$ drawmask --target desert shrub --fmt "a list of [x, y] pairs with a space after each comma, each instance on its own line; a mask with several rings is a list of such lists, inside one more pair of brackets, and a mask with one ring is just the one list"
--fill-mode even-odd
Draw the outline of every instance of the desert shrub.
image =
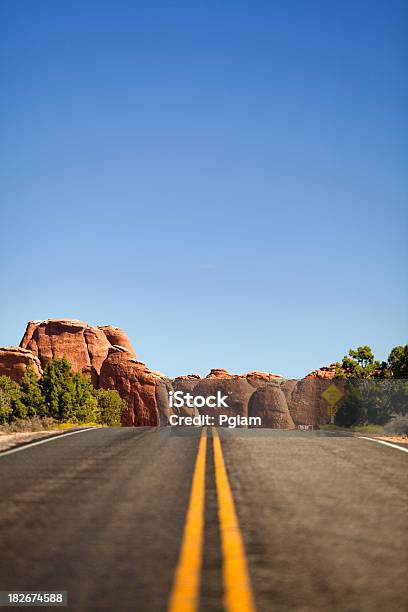
[[0, 424], [6, 423], [10, 420], [12, 413], [12, 408], [11, 399], [7, 393], [2, 389], [0, 389]]
[[394, 417], [386, 424], [384, 428], [387, 433], [401, 434], [408, 435], [408, 415], [400, 415]]
[[390, 353], [388, 360], [389, 368], [393, 377], [395, 378], [406, 379], [408, 378], [408, 345], [403, 346], [398, 346], [394, 347]]
[[3, 393], [8, 399], [5, 400], [8, 404], [8, 400], [10, 401], [11, 409], [11, 414], [9, 414], [6, 408], [3, 414], [8, 413], [8, 421], [17, 418], [26, 418], [27, 412], [25, 405], [21, 402], [21, 393], [19, 385], [7, 376], [3, 375], [0, 378], [0, 389]]
[[54, 427], [54, 420], [49, 417], [40, 417], [36, 415], [28, 418], [18, 418], [3, 426], [2, 430], [7, 433], [16, 433], [49, 430]]
[[79, 423], [92, 422], [97, 420], [98, 412], [98, 402], [94, 394], [94, 389], [89, 378], [78, 372], [73, 377], [73, 382], [74, 386], [73, 391], [73, 413], [72, 420]]
[[26, 370], [20, 385], [20, 393], [21, 401], [25, 407], [27, 417], [32, 417], [36, 415], [39, 417], [46, 417], [48, 414], [48, 410], [43, 396], [41, 387], [33, 368], [29, 365]]
[[97, 400], [94, 395], [94, 391], [90, 379], [86, 376], [79, 372], [73, 373], [70, 363], [65, 356], [62, 358], [53, 358], [52, 361], [45, 366], [40, 385], [42, 394], [46, 405], [48, 415], [61, 422], [71, 422], [82, 423], [96, 420], [97, 412]]
[[345, 389], [344, 399], [336, 415], [335, 421], [336, 425], [347, 427], [368, 424], [383, 426], [389, 422], [392, 417], [406, 414], [408, 409], [408, 384], [406, 380], [396, 380], [390, 378], [386, 379], [362, 379], [348, 380]]
[[74, 373], [70, 363], [65, 356], [61, 358], [54, 358], [45, 366], [42, 377], [39, 381], [32, 367], [28, 365], [20, 386], [6, 376], [0, 376], [0, 424], [13, 423], [13, 431], [34, 431], [46, 428], [55, 421], [62, 423], [98, 423], [110, 426], [119, 426], [121, 415], [125, 405], [118, 392], [114, 390], [94, 389], [89, 377], [79, 372]]
[[97, 422], [108, 426], [119, 426], [120, 422], [121, 414], [125, 406], [125, 402], [121, 398], [119, 394], [116, 390], [111, 390], [99, 389], [95, 391], [95, 396], [97, 400], [98, 406], [97, 410], [98, 414], [97, 418]]
[[53, 358], [51, 362], [46, 364], [41, 381], [41, 389], [47, 408], [48, 415], [59, 421], [71, 420], [73, 413], [73, 393], [74, 389], [73, 374], [70, 363], [64, 356], [63, 358]]
[[381, 368], [381, 365], [379, 361], [375, 360], [372, 350], [369, 346], [360, 346], [355, 349], [350, 349], [348, 355], [344, 356], [342, 362], [337, 364], [336, 371], [336, 378], [367, 379], [377, 376]]

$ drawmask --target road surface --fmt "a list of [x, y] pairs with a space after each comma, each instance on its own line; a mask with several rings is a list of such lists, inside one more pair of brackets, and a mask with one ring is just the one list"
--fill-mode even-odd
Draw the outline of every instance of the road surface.
[[153, 612], [191, 610], [236, 612], [256, 609], [260, 612], [404, 612], [408, 609], [407, 465], [408, 453], [359, 438], [308, 432], [222, 430], [214, 440], [213, 430], [165, 428], [107, 428], [87, 431], [0, 456], [0, 590], [68, 590], [69, 610], [76, 612]]

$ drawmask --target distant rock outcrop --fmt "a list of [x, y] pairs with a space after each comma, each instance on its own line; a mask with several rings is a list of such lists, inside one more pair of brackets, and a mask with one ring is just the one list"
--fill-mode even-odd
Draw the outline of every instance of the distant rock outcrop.
[[323, 413], [323, 423], [321, 418], [325, 403], [321, 395], [325, 388], [323, 380], [310, 378], [308, 379], [302, 379], [296, 382], [290, 394], [287, 393], [288, 387], [284, 385], [282, 391], [286, 394], [289, 410], [295, 425], [307, 425], [317, 427], [328, 420]]
[[4, 375], [8, 376], [17, 383], [20, 383], [28, 366], [30, 364], [38, 378], [42, 373], [41, 363], [38, 358], [28, 350], [18, 347], [0, 347], [0, 375]]
[[282, 381], [283, 377], [277, 374], [265, 372], [253, 371], [254, 372], [247, 373], [246, 376], [247, 381], [253, 386], [257, 388], [261, 387], [266, 383], [277, 381]]
[[277, 428], [291, 428], [304, 425], [317, 427], [328, 422], [327, 404], [322, 394], [335, 376], [336, 363], [311, 372], [302, 380], [286, 380], [279, 375], [269, 372], [253, 371], [246, 374], [235, 375], [222, 368], [213, 368], [205, 379], [196, 374], [181, 376], [171, 380], [159, 372], [151, 370], [142, 362], [137, 360], [135, 352], [124, 331], [111, 325], [93, 326], [79, 320], [66, 318], [41, 321], [29, 321], [19, 348], [9, 347], [0, 349], [0, 374], [6, 374], [19, 383], [29, 362], [39, 377], [42, 369], [54, 357], [67, 356], [74, 370], [89, 374], [95, 387], [117, 390], [128, 406], [122, 416], [122, 424], [134, 426], [168, 424], [171, 413], [193, 416], [199, 413], [213, 415], [215, 409], [204, 406], [196, 408], [184, 406], [180, 408], [170, 407], [169, 393], [178, 391], [206, 397], [220, 393], [227, 396], [228, 408], [221, 407], [216, 410], [229, 416], [262, 416], [262, 426]]
[[289, 410], [285, 396], [278, 382], [276, 382], [267, 384], [259, 388], [254, 392], [249, 401], [248, 414], [251, 417], [261, 417], [262, 427], [278, 429], [294, 429], [295, 426]]
[[[208, 376], [204, 379], [201, 379], [194, 388], [194, 395], [200, 395], [206, 397], [216, 395], [218, 391], [227, 397], [226, 403], [228, 404], [228, 408], [221, 407], [216, 409], [218, 414], [225, 414], [229, 416], [248, 416], [248, 405], [249, 399], [255, 390], [253, 386], [247, 381], [245, 376], [234, 376], [225, 371], [227, 376]], [[206, 406], [197, 408], [201, 414], [214, 415], [214, 409]]]
[[[196, 374], [192, 374], [190, 375], [182, 376], [175, 378], [172, 382], [172, 390], [175, 392], [180, 391], [184, 394], [190, 393], [195, 395], [195, 389], [199, 382], [202, 380], [200, 376]], [[193, 407], [189, 407], [185, 405], [179, 409], [174, 409], [173, 412], [183, 415], [190, 416], [194, 416], [197, 414], [199, 414], [197, 409]]]
[[143, 362], [137, 360], [125, 349], [120, 349], [116, 347], [112, 347], [100, 370], [99, 387], [107, 389], [116, 389], [127, 404], [127, 408], [122, 415], [122, 424], [126, 426], [142, 426], [146, 425], [157, 426], [160, 422], [159, 410], [156, 395], [156, 388], [157, 378]]
[[206, 378], [209, 379], [229, 379], [233, 378], [233, 374], [232, 376], [226, 369], [220, 368], [213, 368], [215, 369], [211, 369], [210, 373], [208, 374]]
[[336, 368], [338, 364], [337, 363], [333, 363], [328, 366], [324, 366], [318, 369], [313, 371], [306, 376], [305, 379], [323, 379], [332, 380], [335, 376]]
[[169, 425], [169, 418], [173, 411], [170, 407], [169, 400], [169, 393], [173, 390], [171, 382], [168, 378], [161, 376], [163, 375], [157, 376], [157, 373], [153, 371], [152, 374], [155, 379], [155, 391], [156, 403], [159, 415], [159, 425]]

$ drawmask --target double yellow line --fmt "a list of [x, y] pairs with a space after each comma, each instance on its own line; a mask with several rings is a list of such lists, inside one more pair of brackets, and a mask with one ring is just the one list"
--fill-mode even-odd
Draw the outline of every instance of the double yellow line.
[[[218, 501], [218, 513], [221, 539], [224, 595], [224, 607], [226, 612], [255, 612], [255, 608], [242, 537], [226, 469], [219, 437], [217, 430], [213, 428], [213, 443], [216, 485]], [[169, 612], [197, 612], [199, 605], [204, 523], [205, 491], [205, 473], [207, 442], [207, 431], [204, 427], [201, 437], [195, 467], [180, 555], [175, 575], [169, 606]]]

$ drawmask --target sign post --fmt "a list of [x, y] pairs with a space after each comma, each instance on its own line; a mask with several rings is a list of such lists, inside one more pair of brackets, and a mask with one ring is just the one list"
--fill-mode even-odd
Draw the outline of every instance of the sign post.
[[343, 397], [343, 393], [337, 386], [332, 383], [327, 388], [321, 395], [325, 400], [328, 404], [327, 412], [330, 417], [331, 424], [334, 424], [335, 415], [336, 415], [338, 408], [337, 403], [338, 405], [339, 400]]

